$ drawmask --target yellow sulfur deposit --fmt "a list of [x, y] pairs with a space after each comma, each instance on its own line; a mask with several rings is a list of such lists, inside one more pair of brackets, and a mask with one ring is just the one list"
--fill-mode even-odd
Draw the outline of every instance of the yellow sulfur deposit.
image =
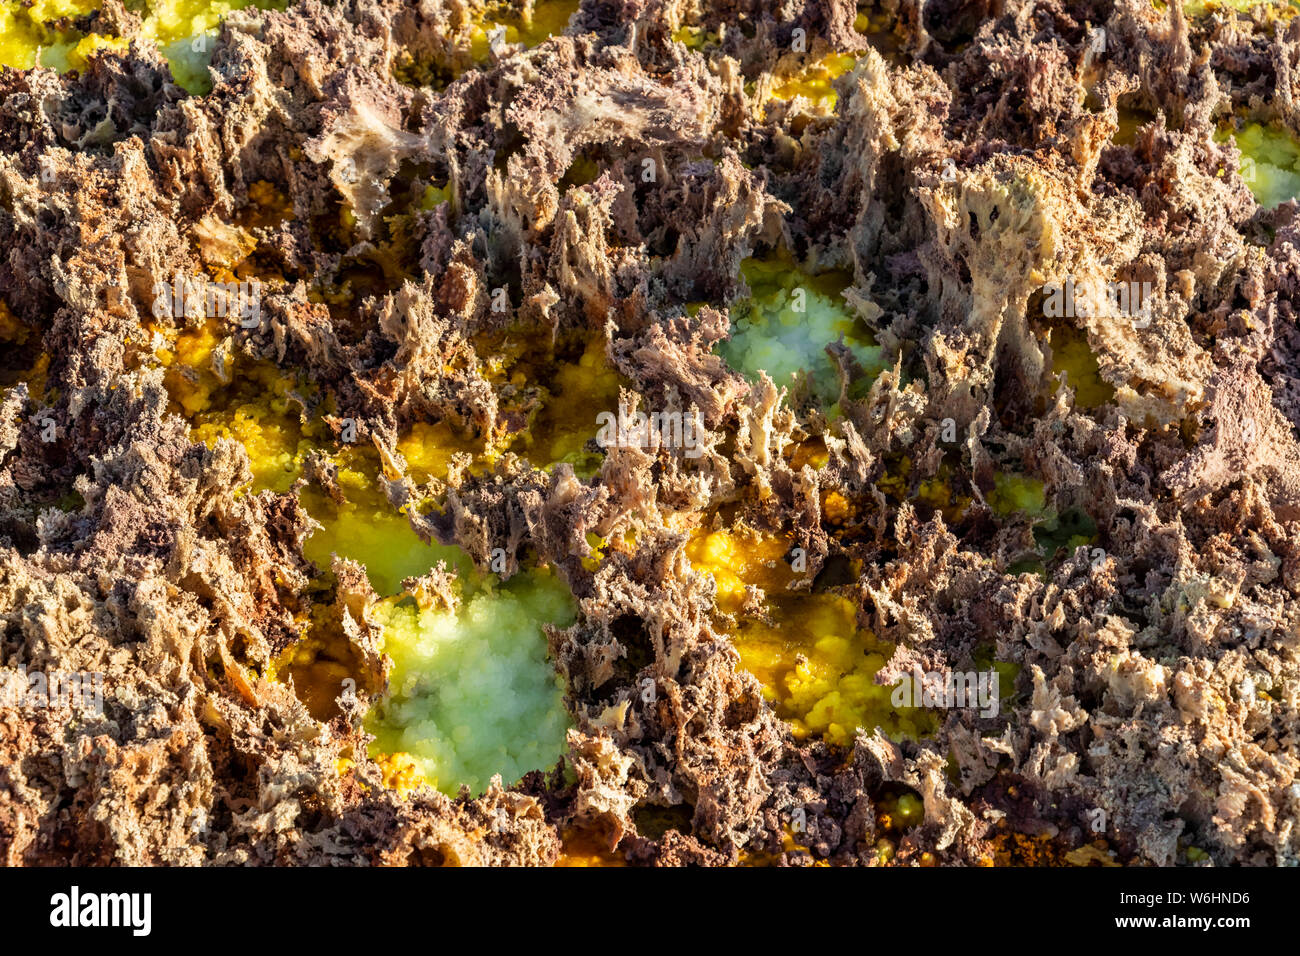
[[1154, 119], [1152, 114], [1131, 108], [1120, 106], [1118, 110], [1118, 127], [1112, 139], [1115, 144], [1129, 146], [1133, 145], [1136, 141], [1138, 131]]
[[[229, 381], [223, 383], [212, 370], [212, 360], [220, 339], [212, 324], [179, 333], [172, 344], [156, 353], [167, 370], [165, 381], [177, 410], [192, 423], [192, 437], [212, 447], [222, 437], [240, 442], [248, 455], [253, 476], [251, 491], [287, 492], [300, 476], [307, 454], [314, 449], [328, 451], [337, 471], [337, 481], [347, 500], [340, 504], [314, 488], [304, 490], [301, 500], [311, 516], [323, 526], [306, 539], [303, 554], [323, 569], [329, 569], [332, 553], [363, 564], [377, 593], [396, 594], [404, 577], [422, 575], [441, 560], [464, 573], [471, 565], [461, 550], [422, 542], [410, 528], [405, 516], [395, 510], [381, 491], [378, 456], [368, 445], [336, 448], [327, 428], [318, 419], [303, 423], [296, 395], [307, 396], [296, 380], [271, 363], [243, 361], [232, 354], [225, 359]], [[411, 472], [417, 480], [444, 474], [452, 452], [473, 450], [469, 443], [447, 441], [452, 435], [447, 426], [419, 424], [399, 440], [399, 449], [412, 465]]]
[[240, 441], [247, 451], [254, 478], [253, 489], [285, 492], [299, 475], [303, 458], [314, 445], [309, 439], [311, 428], [301, 426], [296, 393], [305, 398], [306, 389], [299, 391], [296, 381], [269, 362], [241, 362], [232, 354], [225, 359], [227, 381], [223, 382], [213, 369], [213, 360], [220, 342], [216, 327], [210, 323], [199, 329], [182, 331], [169, 346], [159, 349], [156, 354], [167, 371], [164, 379], [176, 409], [192, 422], [194, 438], [212, 447], [221, 437]]
[[450, 201], [452, 194], [451, 186], [438, 187], [430, 185], [426, 187], [420, 201], [420, 208], [424, 210], [431, 210], [443, 203]]
[[566, 586], [550, 574], [540, 571], [522, 575], [499, 587], [485, 589], [469, 598], [458, 610], [417, 608], [413, 602], [390, 599], [378, 605], [374, 615], [383, 628], [383, 649], [394, 661], [389, 693], [371, 712], [366, 728], [375, 735], [373, 754], [406, 754], [422, 778], [450, 795], [464, 783], [476, 794], [486, 788], [493, 774], [499, 773], [508, 786], [531, 770], [552, 768], [563, 752], [570, 721], [564, 705], [562, 686], [549, 661], [543, 623], [567, 627], [575, 618], [575, 606]]
[[129, 49], [129, 42], [121, 37], [92, 34], [76, 39], [58, 40], [42, 52], [42, 65], [64, 72], [74, 69], [81, 71], [88, 68], [89, 62], [99, 51], [106, 50], [124, 52]]
[[878, 489], [897, 501], [912, 500], [942, 514], [946, 522], [951, 525], [959, 521], [971, 503], [969, 496], [957, 493], [952, 486], [953, 468], [946, 462], [941, 464], [936, 475], [918, 482], [914, 493], [909, 500], [910, 477], [913, 463], [909, 456], [904, 455], [889, 463], [885, 473], [876, 482]]
[[829, 461], [829, 453], [822, 439], [818, 437], [814, 437], [795, 445], [793, 449], [789, 454], [791, 469], [801, 470], [806, 464], [817, 470], [825, 468]]
[[506, 0], [489, 0], [475, 10], [458, 6], [453, 14], [450, 35], [445, 38], [448, 44], [442, 53], [431, 57], [414, 55], [408, 50], [398, 50], [394, 67], [395, 77], [404, 84], [442, 89], [454, 79], [491, 63], [494, 36], [508, 46], [520, 45], [529, 50], [551, 37], [564, 33], [572, 16], [579, 8], [579, 0], [535, 0], [526, 14], [518, 11]]
[[462, 549], [422, 541], [412, 530], [404, 513], [400, 513], [387, 501], [379, 487], [376, 464], [360, 454], [344, 457], [344, 465], [338, 469], [338, 482], [347, 499], [340, 505], [314, 489], [303, 490], [303, 505], [322, 527], [307, 539], [303, 547], [304, 555], [322, 569], [329, 567], [334, 554], [357, 562], [365, 567], [370, 584], [381, 596], [400, 592], [402, 579], [423, 575], [441, 561], [464, 577], [472, 573], [472, 563]]
[[562, 34], [566, 29], [571, 18], [580, 8], [580, 0], [536, 0], [532, 6], [531, 15], [526, 19], [520, 21], [517, 28], [520, 41], [530, 48], [539, 44], [549, 37]]
[[193, 94], [207, 93], [212, 87], [208, 69], [221, 20], [232, 11], [252, 6], [262, 9], [285, 9], [289, 0], [169, 0], [149, 0], [149, 13], [144, 22], [144, 35], [157, 44], [162, 55], [168, 60], [177, 84]]
[[717, 604], [725, 613], [737, 613], [744, 602], [747, 584], [769, 591], [783, 591], [797, 576], [785, 559], [792, 546], [787, 539], [775, 536], [749, 535], [724, 531], [697, 532], [687, 545], [687, 554], [696, 570], [711, 574], [715, 580]]
[[[0, 0], [0, 65], [27, 69], [39, 64], [62, 71], [85, 68], [90, 57], [101, 49], [125, 50], [128, 42], [119, 36], [83, 35], [72, 29], [67, 20], [98, 10], [102, 0], [39, 0], [27, 6], [22, 0]], [[142, 14], [143, 38], [156, 44], [164, 58], [170, 63], [176, 83], [191, 93], [204, 93], [211, 87], [207, 69], [220, 23], [228, 13], [251, 5], [264, 9], [283, 9], [288, 0], [146, 0]]]
[[14, 343], [20, 345], [25, 344], [31, 334], [31, 330], [14, 316], [4, 301], [0, 299], [0, 341], [7, 343]]
[[814, 111], [821, 113], [833, 113], [837, 100], [837, 94], [832, 84], [834, 80], [853, 69], [859, 58], [856, 54], [832, 53], [814, 62], [797, 73], [778, 82], [772, 89], [768, 99], [786, 101], [801, 97], [809, 101]]
[[74, 43], [68, 30], [52, 26], [57, 21], [80, 16], [99, 8], [99, 0], [37, 0], [29, 5], [17, 0], [0, 0], [0, 65], [28, 69], [36, 65], [38, 51], [61, 42], [65, 50]]
[[[1090, 516], [1075, 507], [1060, 513], [1047, 503], [1043, 481], [1014, 473], [998, 473], [994, 475], [995, 487], [986, 496], [986, 501], [996, 514], [1004, 518], [1027, 517], [1033, 528], [1033, 535], [1038, 550], [1044, 558], [1050, 560], [1063, 548], [1068, 556], [1077, 548], [1095, 541], [1097, 528]], [[1043, 563], [1035, 558], [1017, 562], [1007, 569], [1012, 573], [1027, 571], [1043, 574], [1045, 570]]]
[[397, 449], [406, 460], [408, 473], [417, 484], [422, 484], [431, 479], [445, 479], [453, 456], [457, 453], [483, 457], [488, 460], [492, 457], [484, 452], [483, 442], [459, 435], [445, 422], [433, 424], [417, 422], [398, 440]]
[[720, 41], [717, 32], [708, 31], [701, 27], [687, 25], [683, 25], [673, 32], [672, 39], [694, 50], [701, 50]]
[[1044, 483], [1040, 480], [1013, 473], [998, 473], [994, 476], [995, 488], [986, 495], [986, 501], [995, 513], [1003, 517], [1008, 517], [1023, 513], [1034, 519], [1042, 519], [1054, 514], [1047, 506]]
[[[425, 780], [453, 795], [463, 783], [480, 792], [496, 772], [512, 783], [529, 770], [552, 768], [562, 753], [569, 722], [557, 676], [548, 659], [542, 624], [568, 625], [576, 611], [567, 587], [550, 573], [535, 570], [496, 587], [479, 577], [463, 550], [422, 542], [381, 492], [379, 456], [362, 444], [334, 450], [321, 423], [303, 424], [298, 405], [290, 400], [296, 381], [268, 363], [225, 359], [228, 380], [223, 382], [211, 368], [221, 342], [216, 328], [181, 331], [159, 354], [176, 410], [190, 419], [193, 437], [211, 445], [225, 437], [243, 443], [254, 475], [253, 490], [288, 491], [300, 475], [306, 454], [317, 447], [329, 453], [344, 500], [339, 503], [312, 486], [301, 491], [302, 504], [322, 527], [306, 538], [304, 555], [325, 570], [333, 553], [362, 563], [376, 592], [390, 596], [371, 612], [382, 629], [383, 649], [394, 661], [389, 694], [370, 712], [367, 725], [377, 738], [372, 748], [391, 786], [404, 791]], [[358, 657], [324, 605], [317, 605], [304, 637], [290, 650], [282, 666], [311, 712], [322, 720], [332, 714], [344, 680], [360, 673]], [[467, 445], [442, 442], [452, 434], [445, 426], [418, 425], [400, 440], [399, 448], [417, 476], [444, 474], [451, 454]], [[457, 609], [420, 607], [400, 594], [403, 579], [424, 574], [441, 561], [455, 572], [464, 603]]]
[[836, 593], [788, 593], [782, 589], [797, 575], [784, 560], [791, 542], [781, 537], [717, 531], [697, 534], [687, 545], [687, 554], [696, 570], [709, 573], [715, 578], [719, 610], [739, 616], [747, 584], [767, 590], [767, 607], [773, 623], [741, 615], [731, 636], [744, 668], [756, 677], [780, 716], [789, 721], [797, 737], [817, 736], [833, 744], [848, 746], [860, 729], [870, 733], [879, 725], [892, 737], [919, 737], [934, 731], [936, 718], [919, 708], [894, 709], [890, 701], [892, 688], [874, 684], [874, 676], [893, 653], [893, 647], [858, 627], [854, 602]]
[[1217, 138], [1223, 140], [1229, 135], [1233, 135], [1242, 154], [1240, 172], [1258, 203], [1265, 208], [1271, 208], [1300, 195], [1300, 144], [1286, 131], [1250, 123], [1237, 132], [1220, 131]]
[[[746, 867], [766, 868], [780, 866], [785, 854], [797, 852], [809, 855], [809, 847], [797, 839], [791, 825], [787, 824], [782, 828], [780, 849], [777, 853], [742, 851], [739, 864]], [[829, 861], [822, 859], [814, 859], [812, 863], [813, 867], [830, 867]]]
[[267, 677], [281, 680], [286, 674], [291, 678], [298, 696], [317, 720], [330, 720], [338, 712], [336, 699], [345, 688], [345, 681], [351, 677], [355, 685], [352, 690], [359, 695], [370, 690], [359, 677], [364, 671], [360, 654], [342, 632], [339, 619], [331, 606], [319, 602], [311, 608], [305, 635], [273, 662]]
[[530, 16], [525, 19], [511, 12], [495, 13], [490, 12], [481, 23], [476, 23], [472, 31], [471, 54], [476, 61], [481, 62], [488, 60], [490, 45], [490, 31], [504, 27], [506, 42], [510, 44], [522, 43], [527, 48], [535, 47], [550, 37], [564, 33], [570, 19], [580, 6], [580, 0], [538, 0], [533, 4]]
[[[252, 491], [287, 492], [300, 476], [306, 456], [312, 449], [334, 450], [326, 428], [319, 422], [302, 423], [297, 402], [289, 397], [299, 391], [295, 380], [270, 363], [229, 360], [232, 381], [225, 385], [209, 370], [217, 339], [211, 325], [202, 329], [180, 333], [172, 348], [158, 352], [168, 371], [165, 381], [178, 408], [192, 423], [192, 437], [211, 446], [223, 438], [239, 441], [247, 452], [253, 477]], [[332, 553], [364, 564], [373, 587], [382, 595], [398, 592], [403, 578], [425, 573], [440, 560], [461, 571], [471, 566], [461, 550], [423, 543], [381, 492], [379, 461], [373, 450], [363, 446], [339, 449], [331, 455], [346, 500], [341, 505], [314, 488], [305, 489], [301, 498], [310, 515], [323, 526], [306, 539], [303, 554], [323, 569], [329, 569]], [[424, 426], [405, 437], [398, 447], [425, 471], [436, 474], [456, 448], [438, 445], [444, 431], [437, 426]]]
[[1198, 17], [1217, 11], [1236, 10], [1247, 12], [1256, 7], [1261, 7], [1280, 19], [1288, 19], [1295, 14], [1298, 5], [1292, 0], [1186, 0], [1182, 6], [1187, 16]]
[[623, 855], [609, 850], [607, 844], [592, 834], [580, 829], [571, 829], [563, 834], [562, 851], [555, 865], [559, 867], [574, 868], [607, 867], [625, 867], [627, 863]]
[[1078, 408], [1089, 409], [1100, 407], [1114, 398], [1115, 389], [1101, 378], [1098, 361], [1089, 344], [1086, 335], [1071, 326], [1059, 325], [1052, 329], [1051, 343], [1053, 373], [1065, 375], [1068, 386], [1075, 391], [1075, 401]]
[[589, 477], [598, 469], [603, 456], [599, 451], [588, 451], [585, 446], [598, 432], [597, 414], [604, 411], [617, 413], [621, 379], [605, 358], [605, 341], [602, 334], [590, 337], [577, 361], [540, 361], [534, 356], [546, 354], [540, 346], [529, 357], [530, 341], [523, 337], [510, 344], [511, 351], [524, 351], [506, 358], [510, 365], [491, 377], [506, 377], [514, 386], [530, 382], [546, 382], [541, 407], [531, 417], [527, 427], [515, 436], [510, 449], [540, 468], [549, 469], [562, 462], [570, 463], [579, 477]]
[[380, 769], [385, 786], [403, 795], [417, 788], [424, 782], [415, 759], [408, 754], [400, 753], [379, 754], [372, 757]]
[[30, 396], [39, 400], [44, 398], [47, 385], [46, 380], [50, 359], [48, 354], [36, 348], [40, 341], [40, 334], [17, 319], [4, 301], [0, 299], [0, 342], [4, 346], [0, 351], [0, 388], [6, 389], [20, 382], [27, 382]]
[[813, 394], [828, 407], [838, 400], [840, 389], [838, 372], [824, 347], [842, 338], [869, 376], [880, 373], [886, 366], [882, 350], [850, 310], [841, 295], [851, 281], [839, 273], [807, 274], [783, 256], [765, 260], [747, 259], [742, 265], [742, 275], [752, 291], [751, 299], [732, 305], [732, 336], [715, 349], [735, 369], [754, 379], [760, 370], [766, 371], [777, 385], [788, 387], [805, 377]]
[[[296, 391], [296, 380], [269, 363], [236, 364], [230, 386], [224, 386], [208, 368], [216, 339], [210, 327], [179, 335], [173, 349], [159, 352], [170, 369], [166, 381], [174, 400], [192, 423], [192, 437], [211, 447], [221, 438], [234, 438], [247, 451], [253, 477], [252, 492], [287, 492], [302, 473], [303, 462], [312, 449], [333, 450], [333, 443], [321, 422], [300, 423], [299, 406], [289, 397]], [[403, 579], [423, 574], [441, 560], [462, 573], [472, 566], [462, 550], [423, 542], [383, 495], [377, 454], [366, 446], [349, 446], [331, 455], [346, 502], [338, 503], [311, 487], [302, 492], [303, 507], [323, 526], [305, 540], [302, 553], [319, 568], [329, 568], [331, 553], [364, 564], [373, 588], [380, 594], [398, 593]], [[417, 462], [418, 470], [436, 474], [457, 447], [438, 445], [444, 429], [429, 424], [404, 437], [398, 448]], [[195, 379], [193, 369], [203, 369]]]

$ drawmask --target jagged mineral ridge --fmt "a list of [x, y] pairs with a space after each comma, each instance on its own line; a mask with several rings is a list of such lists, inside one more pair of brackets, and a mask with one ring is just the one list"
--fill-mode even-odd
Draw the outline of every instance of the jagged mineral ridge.
[[[1300, 331], [1300, 235], [1294, 202], [1263, 212], [1237, 173], [1237, 149], [1213, 133], [1234, 111], [1299, 132], [1300, 22], [1216, 14], [1197, 20], [1141, 2], [886, 2], [891, 44], [868, 44], [845, 0], [755, 4], [585, 0], [565, 36], [472, 60], [473, 0], [303, 0], [283, 12], [237, 11], [221, 27], [209, 96], [185, 95], [147, 43], [97, 57], [80, 76], [41, 69], [0, 73], [0, 297], [29, 342], [6, 341], [0, 419], [0, 664], [106, 675], [103, 715], [49, 708], [0, 709], [0, 856], [6, 864], [551, 864], [576, 826], [635, 863], [878, 862], [876, 796], [893, 784], [921, 794], [925, 821], [899, 844], [896, 862], [980, 863], [1011, 833], [1049, 835], [1065, 850], [1090, 844], [1089, 809], [1104, 808], [1106, 841], [1115, 861], [1169, 865], [1192, 843], [1217, 864], [1300, 863], [1297, 644], [1300, 584]], [[648, 407], [700, 410], [704, 454], [612, 447], [591, 479], [514, 460], [487, 472], [457, 468], [413, 529], [488, 561], [493, 548], [557, 566], [580, 602], [578, 623], [548, 636], [574, 721], [563, 776], [548, 769], [476, 798], [390, 791], [366, 753], [361, 717], [385, 678], [365, 575], [347, 561], [334, 565], [336, 615], [370, 677], [327, 723], [314, 719], [287, 683], [259, 676], [297, 634], [314, 569], [300, 550], [311, 523], [296, 493], [238, 494], [250, 467], [241, 445], [192, 441], [147, 353], [153, 332], [185, 323], [151, 314], [153, 284], [230, 259], [263, 180], [287, 197], [287, 216], [248, 228], [285, 281], [268, 287], [257, 329], [231, 328], [220, 350], [302, 371], [383, 455], [395, 507], [417, 495], [395, 443], [411, 422], [446, 420], [487, 433], [520, 422], [473, 360], [475, 339], [499, 326], [490, 291], [508, 285], [518, 322], [554, 336], [580, 328], [606, 336], [606, 357]], [[899, 649], [878, 680], [964, 664], [981, 644], [1020, 670], [1000, 717], [953, 709], [932, 737], [899, 743], [864, 731], [848, 752], [796, 739], [736, 662], [707, 577], [690, 569], [678, 520], [726, 502], [753, 527], [792, 530], [816, 572], [837, 556], [856, 559], [860, 622]], [[832, 421], [718, 359], [742, 260], [784, 244], [812, 267], [849, 270], [848, 300], [895, 363]], [[1065, 320], [1086, 338], [1113, 399], [1087, 410], [1055, 376], [1039, 290], [1063, 279], [1151, 282], [1150, 322], [1143, 329], [1094, 316]], [[1031, 538], [1028, 519], [996, 517], [985, 499], [1005, 470], [1039, 476], [1052, 508], [1085, 510], [1097, 524], [1101, 557], [1082, 549], [1039, 575], [1008, 570]], [[453, 199], [410, 215], [406, 276], [338, 311], [308, 294], [359, 257], [378, 257], [395, 181], [415, 168]], [[824, 117], [759, 95], [801, 62], [788, 52], [797, 26], [811, 49], [861, 54]], [[948, 467], [973, 506], [959, 522], [882, 493], [877, 482], [905, 454], [913, 487]], [[587, 535], [635, 532], [635, 548], [590, 563]], [[784, 451], [820, 434], [829, 463], [794, 469]], [[673, 809], [681, 821], [662, 836], [637, 829], [641, 808]], [[830, 491], [857, 503], [847, 527], [832, 528], [821, 506]], [[109, 0], [95, 17], [129, 37], [140, 22]], [[720, 38], [706, 51], [671, 40], [684, 23]], [[410, 62], [439, 65], [433, 86], [398, 81]], [[1122, 108], [1146, 117], [1130, 143], [1115, 140]], [[598, 175], [583, 185], [563, 180], [579, 157], [595, 158]], [[798, 850], [782, 842], [794, 807], [808, 814]], [[43, 355], [46, 391], [19, 374]], [[303, 479], [329, 489], [328, 466]]]

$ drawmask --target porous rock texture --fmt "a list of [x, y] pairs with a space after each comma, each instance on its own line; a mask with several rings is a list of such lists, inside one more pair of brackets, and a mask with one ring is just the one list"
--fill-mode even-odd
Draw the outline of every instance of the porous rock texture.
[[[1261, 211], [1238, 174], [1237, 149], [1212, 134], [1234, 112], [1300, 132], [1294, 89], [1300, 24], [1218, 12], [1196, 21], [1138, 0], [885, 0], [885, 38], [857, 33], [847, 0], [698, 4], [676, 0], [585, 0], [566, 32], [529, 50], [496, 43], [486, 62], [470, 56], [478, 0], [302, 0], [283, 12], [238, 11], [222, 25], [209, 96], [188, 97], [146, 45], [98, 56], [84, 74], [5, 70], [0, 76], [0, 297], [25, 333], [0, 345], [0, 665], [105, 674], [103, 715], [49, 707], [0, 710], [0, 856], [6, 864], [551, 864], [576, 828], [638, 864], [879, 863], [877, 799], [904, 786], [922, 795], [925, 820], [900, 842], [893, 862], [965, 865], [993, 859], [1009, 832], [1045, 837], [1063, 852], [1102, 840], [1115, 862], [1174, 864], [1195, 844], [1216, 864], [1299, 863], [1300, 339], [1293, 302], [1300, 286], [1297, 204]], [[361, 716], [385, 679], [364, 575], [347, 561], [316, 569], [300, 550], [310, 522], [297, 493], [240, 494], [250, 463], [237, 443], [199, 444], [170, 405], [150, 339], [186, 320], [152, 314], [153, 285], [227, 259], [237, 226], [253, 236], [270, 284], [256, 329], [229, 323], [219, 353], [269, 360], [308, 378], [386, 462], [385, 490], [394, 507], [432, 493], [438, 506], [410, 518], [415, 532], [465, 547], [482, 567], [503, 547], [511, 565], [554, 564], [580, 601], [577, 624], [548, 634], [575, 724], [564, 763], [480, 796], [387, 790], [366, 751]], [[861, 624], [899, 649], [879, 678], [968, 667], [977, 646], [1019, 666], [1014, 692], [996, 718], [952, 709], [932, 738], [898, 743], [864, 730], [849, 751], [795, 738], [737, 662], [708, 577], [690, 569], [683, 530], [720, 512], [806, 547], [813, 573], [853, 558]], [[523, 406], [464, 359], [504, 324], [490, 300], [507, 288], [512, 326], [556, 338], [595, 333], [643, 408], [699, 410], [705, 450], [610, 448], [593, 478], [512, 459], [417, 488], [395, 444], [411, 423], [448, 421], [482, 435], [521, 427]], [[850, 271], [848, 299], [895, 366], [853, 398], [854, 359], [832, 347], [846, 378], [839, 417], [829, 421], [802, 396], [742, 377], [712, 353], [744, 288], [738, 264], [783, 246], [811, 268]], [[1056, 375], [1039, 290], [1063, 280], [1151, 282], [1150, 323], [1074, 317], [1115, 397], [1088, 409]], [[288, 683], [261, 675], [293, 640], [322, 573], [339, 623], [369, 673], [329, 721], [314, 720]], [[1032, 543], [1030, 518], [996, 513], [984, 500], [1003, 471], [1037, 477], [1056, 511], [1082, 510], [1096, 523], [1098, 547], [1058, 557], [1043, 576], [1009, 569]], [[761, 94], [830, 50], [861, 54], [827, 116]], [[910, 490], [944, 472], [971, 504], [957, 521], [877, 483], [905, 455]], [[361, 264], [386, 278], [339, 306], [308, 294]], [[259, 220], [249, 187], [266, 181], [288, 200], [284, 216]], [[433, 209], [395, 208], [411, 181], [449, 190]], [[820, 437], [827, 467], [793, 466], [791, 448]], [[1115, 141], [1121, 108], [1145, 117], [1131, 143]], [[821, 505], [832, 492], [852, 503], [847, 521], [832, 523]], [[587, 535], [635, 541], [594, 561]], [[110, 0], [98, 15], [129, 35], [134, 20]], [[701, 49], [671, 39], [682, 25], [714, 38]], [[665, 833], [644, 825], [648, 810], [676, 814]], [[597, 174], [565, 179], [580, 159]], [[796, 808], [807, 824], [786, 841]], [[45, 357], [41, 382], [22, 375]]]

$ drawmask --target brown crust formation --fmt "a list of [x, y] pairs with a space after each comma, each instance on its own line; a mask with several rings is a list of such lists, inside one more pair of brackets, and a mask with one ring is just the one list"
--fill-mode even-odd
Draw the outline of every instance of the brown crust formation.
[[[1218, 864], [1300, 863], [1297, 636], [1300, 632], [1300, 336], [1292, 303], [1300, 287], [1296, 205], [1260, 212], [1214, 128], [1234, 110], [1300, 132], [1294, 88], [1300, 28], [1217, 14], [1195, 22], [1140, 2], [888, 3], [890, 43], [866, 42], [844, 0], [795, 0], [782, 24], [755, 3], [585, 2], [566, 35], [474, 66], [469, 31], [477, 2], [302, 2], [281, 13], [232, 13], [220, 33], [211, 95], [187, 98], [153, 54], [103, 55], [81, 76], [39, 71], [0, 73], [0, 297], [34, 345], [5, 345], [0, 423], [0, 664], [106, 674], [102, 717], [45, 709], [0, 710], [0, 856], [6, 864], [552, 864], [570, 827], [594, 833], [634, 864], [719, 865], [742, 861], [876, 863], [879, 801], [906, 786], [923, 797], [925, 819], [899, 842], [896, 861], [974, 864], [995, 857], [1006, 833], [1045, 835], [1065, 850], [1090, 844], [1093, 807], [1107, 810], [1103, 839], [1118, 861], [1173, 864], [1194, 844]], [[506, 287], [518, 324], [557, 341], [604, 333], [609, 361], [645, 408], [700, 410], [705, 454], [611, 448], [591, 479], [513, 459], [485, 473], [456, 468], [414, 530], [465, 548], [482, 567], [503, 547], [512, 573], [529, 562], [554, 564], [580, 601], [579, 623], [548, 635], [575, 723], [564, 768], [476, 798], [387, 791], [364, 749], [365, 696], [318, 722], [286, 684], [258, 677], [292, 640], [317, 574], [300, 549], [310, 521], [296, 493], [236, 495], [250, 468], [242, 446], [193, 442], [148, 361], [152, 284], [222, 261], [237, 221], [258, 239], [258, 261], [288, 281], [268, 292], [259, 329], [230, 328], [224, 349], [302, 372], [381, 454], [395, 507], [419, 495], [395, 443], [411, 423], [444, 421], [485, 434], [521, 427], [527, 405], [479, 372], [473, 343], [501, 331], [491, 290]], [[864, 733], [849, 752], [796, 740], [740, 666], [715, 610], [712, 583], [684, 558], [683, 519], [725, 509], [754, 527], [791, 532], [816, 571], [852, 557], [861, 622], [899, 650], [880, 677], [966, 665], [981, 646], [1020, 668], [1014, 695], [997, 719], [951, 710], [935, 737], [898, 744]], [[848, 379], [834, 423], [764, 379], [749, 383], [715, 356], [744, 259], [784, 244], [813, 266], [851, 271], [848, 300], [898, 364], [856, 399], [848, 350], [833, 349]], [[1086, 409], [1052, 371], [1051, 329], [1036, 311], [1038, 289], [1066, 278], [1151, 282], [1151, 324], [1075, 319], [1115, 397]], [[1086, 511], [1103, 552], [1058, 556], [1042, 576], [1010, 570], [1033, 543], [1030, 522], [985, 504], [999, 471], [1037, 477], [1056, 512]], [[809, 58], [831, 50], [863, 52], [829, 117], [757, 98], [769, 75], [794, 72], [793, 28], [809, 36]], [[384, 677], [364, 574], [341, 562], [332, 568], [338, 619], [377, 694]], [[910, 460], [909, 493], [941, 473], [974, 502], [957, 521], [881, 485], [901, 455]], [[339, 307], [309, 294], [361, 267], [388, 280]], [[266, 181], [292, 206], [278, 221], [258, 221], [250, 186]], [[445, 186], [452, 201], [428, 211], [403, 204], [409, 183]], [[636, 533], [636, 547], [592, 562], [586, 536]], [[827, 467], [793, 467], [786, 452], [813, 435], [825, 442]], [[1121, 107], [1151, 115], [1127, 146], [1113, 142]], [[682, 24], [722, 37], [704, 53], [671, 40]], [[821, 504], [832, 491], [854, 504], [848, 525], [833, 527]], [[128, 35], [140, 25], [112, 0], [99, 15]], [[783, 842], [796, 807], [808, 821], [798, 849]], [[18, 375], [44, 354], [46, 394]], [[599, 169], [591, 183], [565, 181], [579, 158]], [[315, 462], [304, 482], [331, 489], [328, 464]], [[1096, 26], [1109, 38], [1102, 55], [1088, 52]]]

